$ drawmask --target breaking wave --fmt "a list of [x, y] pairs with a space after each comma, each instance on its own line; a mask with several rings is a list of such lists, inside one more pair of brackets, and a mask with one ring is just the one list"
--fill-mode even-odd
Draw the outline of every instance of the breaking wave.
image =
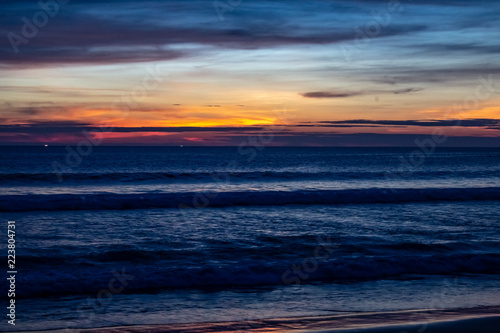
[[339, 190], [309, 190], [287, 191], [251, 191], [229, 192], [189, 192], [173, 193], [169, 192], [157, 193], [124, 194], [108, 193], [98, 193], [85, 195], [73, 194], [0, 195], [0, 211], [6, 212], [42, 210], [46, 211], [65, 210], [109, 210], [132, 209], [161, 208], [187, 208], [268, 205], [319, 204], [319, 205], [356, 204], [395, 203], [416, 202], [500, 200], [500, 187], [485, 187], [483, 188], [441, 188], [399, 189], [378, 188]]

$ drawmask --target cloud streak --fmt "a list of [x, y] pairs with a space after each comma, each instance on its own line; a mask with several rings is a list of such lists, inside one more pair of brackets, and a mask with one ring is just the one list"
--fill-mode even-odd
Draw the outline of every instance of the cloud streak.
[[372, 90], [344, 92], [321, 91], [309, 92], [300, 94], [306, 98], [315, 98], [319, 99], [328, 98], [346, 98], [356, 96], [365, 95], [388, 94], [396, 94], [396, 95], [409, 93], [418, 92], [423, 90], [423, 88], [403, 88], [405, 89], [391, 90]]
[[330, 121], [320, 121], [308, 125], [316, 127], [335, 127], [337, 126], [364, 127], [368, 125], [377, 126], [406, 126], [429, 127], [479, 127], [492, 128], [495, 126], [500, 126], [500, 119], [474, 119], [452, 120], [373, 120], [358, 119], [354, 120]]
[[[320, 29], [298, 15], [302, 5], [298, 2], [295, 9], [285, 4], [270, 5], [268, 1], [258, 1], [251, 12], [240, 11], [238, 24], [219, 22], [213, 10], [207, 11], [207, 2], [170, 0], [171, 1], [135, 1], [121, 2], [118, 8], [115, 1], [96, 1], [81, 3], [74, 1], [61, 7], [56, 15], [49, 20], [49, 24], [38, 28], [34, 37], [18, 45], [20, 51], [17, 55], [12, 48], [12, 41], [7, 38], [0, 38], [0, 63], [15, 65], [73, 63], [110, 63], [172, 60], [196, 55], [210, 47], [245, 49], [269, 48], [288, 45], [300, 45], [315, 44], [320, 45], [352, 41], [354, 37], [353, 31], [347, 27], [342, 27], [340, 23], [333, 27]], [[2, 34], [7, 35], [12, 33], [24, 38], [22, 17], [30, 19], [40, 8], [31, 2], [4, 2], [0, 17], [3, 25]], [[380, 38], [402, 35], [425, 30], [427, 25], [419, 24], [392, 24], [375, 37]], [[264, 23], [259, 18], [263, 16], [276, 15], [279, 19], [270, 19]], [[198, 45], [198, 49], [178, 47]], [[327, 7], [328, 3], [315, 2], [320, 6]], [[321, 20], [333, 19], [328, 16], [321, 17]], [[320, 16], [320, 12], [314, 12], [310, 14]], [[185, 21], [180, 21], [178, 17], [184, 17]]]
[[250, 126], [244, 127], [194, 127], [190, 126], [182, 127], [107, 127], [85, 126], [79, 126], [75, 123], [61, 121], [63, 122], [51, 122], [29, 125], [0, 125], [0, 133], [27, 133], [31, 134], [50, 133], [80, 133], [85, 131], [90, 132], [98, 132], [135, 133], [149, 132], [168, 133], [199, 132], [232, 132], [255, 131], [261, 130], [263, 128]]

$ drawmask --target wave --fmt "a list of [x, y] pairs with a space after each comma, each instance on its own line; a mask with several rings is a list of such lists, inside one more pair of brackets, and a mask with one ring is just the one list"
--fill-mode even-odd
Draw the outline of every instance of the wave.
[[[130, 245], [94, 247], [93, 251], [83, 251], [73, 248], [66, 248], [57, 253], [50, 251], [38, 251], [29, 255], [18, 255], [17, 257], [24, 267], [34, 269], [40, 266], [47, 266], [49, 261], [58, 265], [95, 265], [101, 263], [107, 263], [126, 262], [135, 264], [171, 261], [183, 261], [190, 264], [196, 262], [202, 264], [208, 260], [214, 262], [232, 261], [236, 258], [251, 258], [255, 261], [270, 262], [280, 259], [310, 256], [312, 248], [318, 245], [318, 236], [301, 235], [296, 237], [301, 240], [294, 241], [294, 237], [256, 237], [255, 239], [260, 241], [257, 246], [254, 242], [247, 244], [236, 244], [230, 241], [216, 241], [208, 239], [203, 241], [204, 246], [200, 248], [194, 248], [178, 244], [163, 243], [151, 248]], [[335, 249], [336, 256], [350, 256], [354, 255], [377, 256], [420, 254], [424, 255], [435, 254], [477, 253], [494, 252], [500, 248], [500, 241], [486, 241], [466, 243], [462, 242], [428, 243], [407, 242], [399, 243], [382, 243], [373, 239], [360, 241], [350, 235], [348, 240], [336, 239], [336, 243], [331, 246]], [[294, 253], [283, 252], [283, 248], [292, 248]], [[149, 241], [148, 245], [153, 245]]]
[[[500, 254], [496, 253], [461, 253], [448, 255], [399, 255], [379, 257], [369, 256], [342, 258], [324, 261], [310, 262], [305, 266], [304, 261], [293, 262], [284, 260], [267, 262], [247, 260], [232, 264], [206, 264], [202, 266], [189, 266], [187, 262], [143, 264], [118, 262], [108, 263], [104, 266], [77, 266], [39, 267], [35, 269], [25, 269], [22, 275], [18, 275], [19, 284], [24, 287], [19, 289], [19, 297], [33, 297], [82, 294], [95, 294], [102, 288], [107, 288], [110, 281], [116, 282], [116, 276], [124, 274], [130, 277], [127, 282], [125, 292], [156, 292], [169, 289], [205, 289], [214, 288], [272, 286], [294, 284], [305, 284], [313, 282], [338, 283], [357, 280], [362, 281], [392, 278], [405, 279], [413, 279], [427, 275], [500, 274]], [[0, 286], [0, 292], [5, 292], [6, 283]]]
[[[119, 183], [142, 182], [214, 182], [218, 183], [232, 181], [252, 181], [256, 180], [265, 181], [328, 180], [375, 180], [380, 179], [392, 180], [405, 179], [405, 174], [398, 172], [393, 173], [362, 170], [358, 171], [334, 171], [312, 172], [280, 171], [264, 171], [234, 172], [221, 170], [217, 172], [115, 172], [105, 173], [64, 173], [60, 174], [62, 182], [79, 183]], [[55, 184], [61, 183], [58, 176], [54, 173], [0, 173], [0, 185], [5, 186], [11, 183], [14, 185]], [[480, 171], [467, 170], [469, 171], [456, 171], [451, 175], [455, 178], [471, 178], [488, 178], [496, 175], [495, 171], [478, 170]], [[411, 173], [412, 179], [450, 178], [450, 171], [435, 171], [415, 171]]]
[[6, 212], [39, 210], [46, 211], [73, 210], [112, 210], [158, 208], [190, 208], [267, 205], [316, 204], [324, 205], [345, 204], [403, 203], [410, 202], [459, 201], [500, 200], [500, 187], [485, 187], [483, 188], [437, 188], [403, 189], [376, 188], [366, 189], [334, 190], [265, 191], [217, 192], [150, 193], [134, 194], [99, 193], [86, 195], [72, 194], [6, 195], [0, 196], [0, 211]]

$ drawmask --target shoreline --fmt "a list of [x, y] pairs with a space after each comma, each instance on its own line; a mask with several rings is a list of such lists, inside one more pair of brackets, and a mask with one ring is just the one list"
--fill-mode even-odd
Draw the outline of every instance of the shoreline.
[[47, 333], [133, 333], [204, 333], [209, 332], [213, 333], [246, 332], [270, 332], [277, 333], [294, 332], [339, 333], [343, 332], [350, 333], [400, 333], [405, 331], [409, 333], [417, 332], [424, 333], [452, 332], [457, 333], [496, 333], [500, 324], [500, 306], [463, 309], [443, 310], [432, 309], [395, 311], [387, 312], [366, 312], [323, 316], [265, 319], [228, 322], [146, 325], [77, 329], [64, 329], [39, 331], [25, 331], [32, 333], [40, 332]]

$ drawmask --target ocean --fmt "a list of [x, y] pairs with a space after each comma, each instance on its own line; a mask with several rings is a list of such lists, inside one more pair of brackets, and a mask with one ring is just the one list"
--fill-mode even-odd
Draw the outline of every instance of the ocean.
[[[233, 147], [94, 147], [91, 152], [75, 155], [71, 148], [43, 147], [0, 147], [0, 216], [6, 231], [8, 221], [16, 221], [16, 327], [0, 326], [1, 331], [19, 331], [66, 328], [72, 329], [127, 325], [210, 322], [416, 309], [458, 309], [500, 305], [500, 148], [440, 148], [432, 152], [406, 148], [330, 148], [258, 147], [254, 149]], [[7, 294], [8, 283], [0, 285], [0, 294]]]

